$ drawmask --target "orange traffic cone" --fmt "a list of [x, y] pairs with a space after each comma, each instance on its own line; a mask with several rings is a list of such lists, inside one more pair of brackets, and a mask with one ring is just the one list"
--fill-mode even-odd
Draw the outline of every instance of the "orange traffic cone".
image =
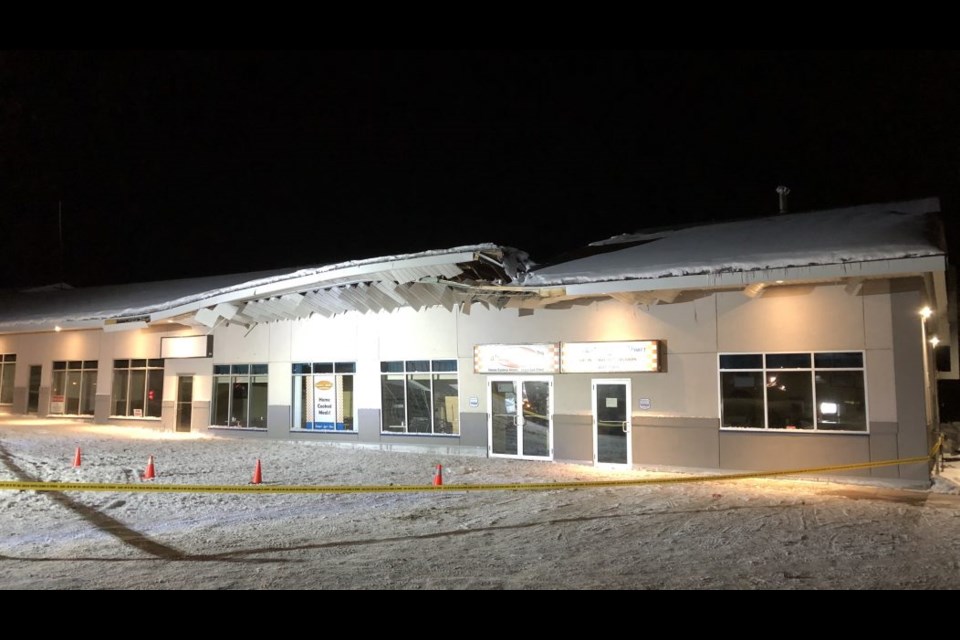
[[77, 447], [75, 453], [73, 464], [74, 467], [80, 467], [81, 465], [81, 451], [80, 447]]
[[143, 474], [142, 479], [146, 480], [155, 478], [155, 473], [154, 460], [153, 455], [149, 456], [147, 466]]
[[433, 477], [433, 486], [442, 486], [443, 482], [442, 473], [442, 465], [438, 463], [435, 473]]
[[262, 484], [262, 476], [261, 463], [260, 459], [257, 459], [251, 483], [254, 484]]

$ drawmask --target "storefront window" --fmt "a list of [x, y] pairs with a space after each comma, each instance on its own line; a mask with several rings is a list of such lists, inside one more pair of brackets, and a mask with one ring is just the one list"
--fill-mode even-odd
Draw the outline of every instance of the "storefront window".
[[864, 356], [862, 352], [825, 352], [821, 353], [726, 354], [719, 355], [722, 428], [775, 429], [813, 431], [867, 432]]
[[157, 418], [161, 417], [162, 408], [164, 359], [125, 359], [114, 361], [114, 374], [112, 394], [112, 415], [127, 417], [148, 417]]
[[268, 364], [235, 364], [233, 365], [214, 365], [213, 387], [212, 426], [257, 429], [267, 429], [268, 387]]
[[53, 370], [50, 409], [50, 415], [94, 415], [95, 405], [98, 361], [55, 361], [52, 366]]
[[356, 365], [352, 362], [294, 363], [292, 367], [293, 384], [292, 413], [292, 430], [325, 431], [355, 431], [353, 392]]
[[382, 431], [389, 433], [433, 434], [459, 435], [459, 404], [457, 370], [457, 360], [417, 360], [413, 361], [390, 361], [381, 363], [381, 391]]

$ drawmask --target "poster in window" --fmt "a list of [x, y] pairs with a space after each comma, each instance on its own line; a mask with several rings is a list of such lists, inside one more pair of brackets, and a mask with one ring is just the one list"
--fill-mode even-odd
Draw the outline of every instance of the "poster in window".
[[337, 428], [336, 413], [336, 387], [334, 375], [313, 375], [313, 429], [321, 429], [332, 430]]

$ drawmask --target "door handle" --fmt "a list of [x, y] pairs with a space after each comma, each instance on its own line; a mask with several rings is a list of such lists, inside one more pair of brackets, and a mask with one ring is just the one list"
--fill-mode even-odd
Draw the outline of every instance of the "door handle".
[[627, 433], [628, 431], [628, 422], [626, 421], [625, 420], [622, 424], [622, 429], [624, 433]]

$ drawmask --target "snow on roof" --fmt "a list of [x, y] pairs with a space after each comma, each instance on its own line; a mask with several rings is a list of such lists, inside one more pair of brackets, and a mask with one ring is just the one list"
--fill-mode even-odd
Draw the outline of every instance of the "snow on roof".
[[522, 280], [525, 286], [551, 286], [634, 279], [649, 279], [856, 262], [945, 255], [938, 230], [931, 215], [941, 211], [938, 198], [917, 200], [775, 216], [647, 233], [627, 234], [594, 243], [596, 254], [534, 269]]
[[41, 287], [28, 292], [0, 293], [0, 326], [16, 324], [49, 324], [64, 321], [94, 321], [124, 316], [144, 315], [178, 307], [211, 298], [269, 284], [356, 267], [407, 261], [427, 257], [476, 251], [501, 251], [508, 255], [516, 251], [493, 244], [486, 243], [466, 246], [350, 261], [326, 265], [173, 280], [85, 288]]

